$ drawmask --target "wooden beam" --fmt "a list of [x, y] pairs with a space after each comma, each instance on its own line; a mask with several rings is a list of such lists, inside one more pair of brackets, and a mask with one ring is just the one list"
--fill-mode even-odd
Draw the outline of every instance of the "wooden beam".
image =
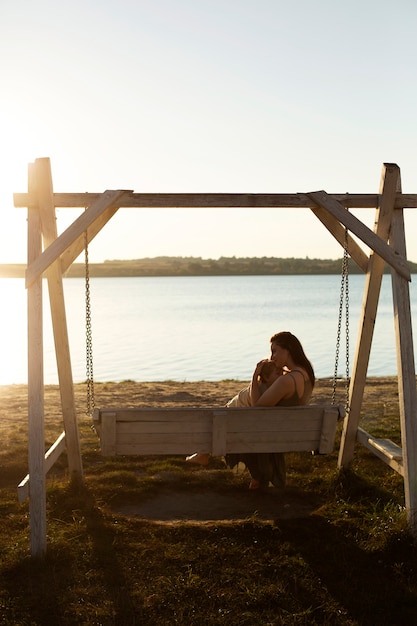
[[[378, 254], [371, 252], [368, 272], [366, 277], [358, 336], [350, 386], [349, 401], [349, 411], [344, 421], [339, 454], [339, 467], [345, 467], [349, 465], [353, 458], [367, 373], [378, 303], [384, 268], [384, 261]], [[388, 240], [394, 208], [394, 200], [399, 178], [399, 170], [397, 166], [387, 167], [383, 166], [381, 178], [381, 186], [382, 196], [380, 208], [377, 210], [375, 222], [376, 236], [382, 240]]]
[[[415, 365], [409, 285], [400, 275], [392, 270], [392, 280], [394, 315], [397, 357], [400, 420], [403, 455], [405, 501], [408, 520], [412, 534], [417, 540], [417, 401]], [[399, 254], [406, 256], [405, 232], [403, 211], [396, 211], [393, 217], [393, 222], [390, 237], [390, 243]]]
[[55, 239], [50, 238], [50, 242], [42, 254], [27, 268], [26, 275], [26, 284], [27, 286], [40, 275], [63, 254], [66, 253], [65, 257], [64, 270], [61, 266], [61, 271], [65, 271], [72, 262], [84, 248], [84, 233], [87, 229], [90, 241], [117, 210], [117, 205], [118, 201], [126, 192], [123, 190], [116, 191], [106, 191], [58, 237], [57, 232]]
[[[30, 537], [31, 553], [33, 557], [43, 557], [46, 552], [46, 484], [44, 464], [44, 381], [43, 358], [43, 310], [42, 279], [38, 278], [31, 285], [27, 292], [28, 316], [28, 459], [29, 473], [32, 478], [32, 490], [29, 506]], [[38, 257], [42, 250], [41, 223], [39, 213], [36, 209], [28, 209], [28, 264]], [[34, 165], [30, 163], [28, 188], [33, 193], [36, 183], [35, 169]]]
[[[229, 207], [244, 208], [256, 207], [263, 208], [311, 208], [312, 204], [308, 194], [304, 193], [271, 194], [223, 193], [132, 193], [126, 196], [119, 208], [214, 208], [218, 207], [225, 208]], [[54, 206], [58, 208], [73, 208], [89, 206], [99, 198], [102, 193], [54, 193], [53, 198]], [[346, 208], [377, 208], [380, 199], [378, 194], [355, 194], [337, 193], [330, 196]], [[404, 194], [398, 193], [395, 202], [396, 208], [417, 208], [417, 194]], [[25, 193], [14, 193], [14, 207], [36, 207], [36, 195]]]
[[369, 449], [374, 454], [377, 456], [398, 473], [404, 477], [404, 472], [402, 448], [390, 440], [382, 438], [376, 438], [371, 435], [361, 428], [358, 428], [357, 437], [358, 442]]
[[[341, 245], [343, 248], [345, 245], [345, 241], [346, 237], [345, 233], [345, 229], [333, 215], [321, 207], [316, 206], [310, 209]], [[367, 255], [360, 247], [348, 232], [347, 240], [349, 256], [357, 263], [358, 267], [365, 273], [367, 272], [369, 259]]]
[[[396, 269], [406, 280], [411, 280], [411, 273], [406, 259], [392, 250], [385, 241], [380, 238], [377, 233], [372, 231], [352, 214], [347, 211], [339, 202], [330, 196], [325, 191], [311, 192], [307, 195], [319, 206], [321, 206], [328, 211], [354, 234], [366, 244], [392, 267]], [[392, 209], [395, 209], [393, 204]], [[397, 166], [391, 166], [397, 168]], [[395, 202], [395, 196], [393, 202]]]
[[[56, 355], [61, 401], [66, 438], [66, 442], [70, 475], [81, 479], [83, 473], [78, 430], [72, 374], [65, 306], [62, 274], [59, 258], [47, 270], [48, 287]], [[50, 246], [57, 237], [57, 231], [53, 196], [52, 177], [49, 159], [37, 159], [35, 163], [36, 171], [38, 203], [45, 248]]]
[[[65, 450], [65, 432], [63, 432], [45, 454], [44, 472], [45, 476]], [[29, 497], [30, 479], [30, 474], [27, 474], [25, 478], [18, 484], [18, 498], [19, 502], [24, 502]]]
[[[75, 240], [73, 244], [66, 249], [61, 256], [61, 269], [64, 274], [74, 261], [85, 248], [85, 232]], [[100, 216], [96, 218], [92, 225], [87, 230], [87, 242], [89, 244], [105, 225], [113, 216], [119, 208], [114, 206], [109, 206]]]

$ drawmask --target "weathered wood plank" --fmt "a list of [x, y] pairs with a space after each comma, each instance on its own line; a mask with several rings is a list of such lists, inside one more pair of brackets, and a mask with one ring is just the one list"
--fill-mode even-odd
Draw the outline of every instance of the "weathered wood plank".
[[157, 409], [96, 409], [93, 417], [102, 445], [102, 455], [129, 454], [185, 454], [195, 452], [209, 452], [215, 456], [220, 456], [232, 452], [263, 452], [314, 451], [318, 450], [324, 453], [332, 451], [337, 422], [343, 411], [342, 407], [325, 405], [310, 405], [301, 407], [251, 408]]
[[[344, 423], [339, 454], [339, 467], [347, 467], [353, 459], [357, 430], [359, 425], [361, 409], [376, 317], [384, 268], [384, 261], [379, 255], [372, 251], [370, 256], [370, 260], [365, 282], [364, 293], [356, 347], [349, 393], [349, 414]], [[382, 195], [380, 206], [376, 213], [376, 235], [382, 239], [387, 240], [389, 235], [394, 208], [394, 200], [399, 178], [399, 170], [395, 167], [383, 168], [381, 175], [380, 188]]]
[[94, 419], [98, 419], [107, 412], [116, 413], [118, 421], [122, 422], [127, 421], [135, 421], [139, 419], [142, 421], [170, 421], [174, 419], [178, 421], [189, 421], [192, 419], [203, 419], [211, 416], [213, 411], [222, 412], [227, 415], [229, 420], [232, 419], [232, 424], [243, 418], [248, 419], [253, 418], [259, 424], [259, 420], [275, 418], [289, 420], [293, 418], [310, 420], [313, 416], [320, 417], [325, 409], [338, 415], [343, 411], [342, 407], [335, 405], [311, 405], [292, 407], [250, 407], [246, 408], [232, 407], [226, 409], [212, 408], [192, 408], [188, 407], [184, 408], [106, 408], [98, 409]]
[[106, 412], [102, 417], [101, 421], [100, 430], [100, 438], [103, 456], [112, 456], [116, 454], [116, 413]]
[[307, 430], [301, 431], [297, 429], [275, 430], [259, 431], [254, 431], [246, 430], [230, 432], [227, 433], [227, 446], [233, 445], [237, 442], [251, 442], [273, 446], [275, 452], [275, 447], [283, 443], [294, 443], [297, 441], [303, 442], [309, 446], [313, 442], [318, 450], [321, 434], [321, 423], [317, 428], [311, 427]]
[[[324, 191], [313, 192], [308, 194], [314, 202], [323, 207], [327, 210], [354, 234], [358, 237], [401, 275], [408, 280], [411, 280], [410, 270], [406, 258], [399, 254], [396, 254], [388, 245], [384, 239], [370, 229], [351, 213], [350, 213], [338, 202]], [[395, 191], [392, 200], [392, 207], [394, 210], [395, 195]]]
[[226, 453], [227, 422], [227, 409], [224, 408], [217, 411], [213, 411], [212, 434], [211, 450], [214, 456], [224, 456]]
[[[66, 252], [65, 260], [60, 271], [65, 271], [72, 262], [84, 248], [84, 232], [89, 229], [89, 241], [93, 238], [102, 227], [112, 216], [117, 209], [117, 203], [123, 196], [126, 192], [123, 190], [107, 191], [69, 226], [59, 237], [56, 232], [47, 238], [47, 246], [43, 253], [32, 262], [28, 267], [26, 273], [26, 286], [28, 286], [46, 270], [53, 263], [64, 253]], [[107, 219], [104, 223], [100, 219], [105, 211]], [[93, 227], [97, 219], [99, 226], [95, 228]], [[70, 248], [75, 244], [75, 248]], [[51, 211], [55, 208], [52, 206]]]
[[318, 452], [321, 454], [329, 454], [333, 451], [334, 447], [334, 443], [336, 432], [337, 423], [334, 418], [333, 412], [325, 409], [324, 412], [321, 430], [320, 440], [318, 448]]
[[[322, 427], [322, 416], [309, 418], [302, 416], [289, 426], [287, 418], [275, 417], [266, 417], [260, 425], [258, 418], [247, 415], [237, 421], [232, 416], [228, 416], [224, 420], [227, 424], [228, 433], [238, 432], [242, 433], [246, 432], [255, 433], [259, 431], [275, 433], [285, 432], [289, 430], [301, 433], [307, 429], [312, 429], [316, 430]], [[200, 432], [212, 432], [212, 413], [203, 420], [177, 420], [174, 415], [171, 419], [166, 419], [159, 421], [143, 421], [140, 417], [136, 420], [132, 418], [128, 421], [122, 421], [117, 418], [117, 428], [119, 433], [156, 433], [173, 433]], [[104, 418], [105, 419], [109, 413], [105, 413]]]
[[[321, 207], [317, 206], [310, 209], [340, 244], [344, 249], [346, 238], [346, 233], [345, 229], [337, 219], [330, 213]], [[357, 264], [364, 273], [367, 273], [369, 258], [367, 255], [360, 247], [354, 239], [348, 233], [347, 238], [347, 248], [350, 256]]]
[[114, 452], [106, 452], [107, 448], [103, 449], [102, 456], [112, 456], [120, 454], [139, 455], [160, 455], [172, 454], [184, 456], [193, 453], [197, 450], [201, 450], [212, 451], [212, 432], [204, 434], [190, 434], [181, 438], [173, 436], [166, 439], [149, 434], [141, 437], [137, 440], [135, 436], [118, 436]]
[[137, 439], [135, 436], [118, 435], [114, 453], [110, 454], [103, 451], [103, 456], [113, 456], [117, 454], [147, 455], [166, 454], [184, 455], [192, 453], [197, 450], [210, 452], [214, 456], [222, 456], [228, 453], [247, 452], [278, 452], [315, 451], [319, 449], [320, 433], [313, 432], [310, 437], [306, 433], [301, 440], [298, 433], [285, 433], [285, 437], [275, 438], [269, 434], [253, 439], [248, 432], [243, 436], [239, 437], [237, 433], [233, 433], [233, 437], [228, 437], [225, 446], [213, 448], [211, 432], [205, 435], [189, 434], [182, 437], [174, 436], [165, 439], [151, 434], [145, 435]]
[[[404, 486], [407, 515], [412, 534], [417, 540], [417, 402], [416, 379], [411, 312], [410, 295], [408, 282], [395, 272], [392, 272], [392, 279], [394, 314], [397, 357], [399, 401], [401, 433], [402, 446], [404, 451]], [[406, 256], [405, 228], [403, 211], [395, 211], [390, 236], [390, 242], [396, 252]]]
[[196, 420], [211, 420], [212, 409], [206, 408], [201, 409], [197, 408], [187, 408], [178, 409], [174, 408], [170, 409], [162, 408], [122, 408], [100, 409], [96, 416], [104, 415], [108, 411], [117, 415], [117, 422], [139, 421], [144, 422], [155, 422], [160, 423], [165, 421], [190, 422]]
[[[82, 251], [85, 250], [85, 235], [83, 231], [73, 243], [69, 245], [67, 249], [61, 254], [61, 268], [63, 273], [65, 273]], [[100, 216], [95, 219], [92, 225], [87, 228], [87, 243], [88, 245], [114, 215], [118, 210], [119, 206], [108, 206]]]
[[[31, 553], [35, 556], [43, 556], [46, 552], [46, 486], [44, 462], [44, 388], [43, 347], [43, 307], [42, 282], [40, 278], [32, 284], [27, 294], [28, 314], [28, 457], [29, 473], [32, 478], [32, 497], [29, 504], [30, 516], [30, 533]], [[36, 209], [28, 209], [28, 264], [32, 263], [42, 252], [41, 224], [39, 213]], [[28, 174], [28, 186], [31, 193], [36, 190], [34, 165], [30, 163]]]
[[[279, 409], [273, 408], [257, 408], [251, 409], [229, 408], [228, 423], [228, 432], [263, 431], [282, 432], [288, 430], [297, 430], [301, 432], [311, 426], [315, 428], [320, 428], [322, 422], [324, 407], [313, 407], [312, 405], [307, 407], [283, 407]], [[337, 407], [334, 408], [334, 415], [339, 416]]]
[[[188, 433], [212, 433], [212, 424], [211, 415], [208, 415], [203, 421], [198, 419], [189, 421], [177, 420], [173, 415], [173, 419], [158, 421], [142, 421], [141, 419], [125, 421], [116, 420], [118, 434], [123, 435], [129, 434], [134, 435], [139, 435], [148, 433], [152, 433], [158, 436], [167, 435], [184, 435]], [[104, 419], [109, 415], [113, 415], [106, 413]]]
[[357, 440], [398, 473], [404, 477], [404, 470], [402, 448], [390, 440], [382, 438], [376, 438], [371, 435], [361, 428], [358, 428], [357, 435]]
[[315, 452], [318, 448], [318, 437], [308, 441], [303, 440], [301, 442], [298, 438], [288, 441], [284, 441], [280, 440], [275, 442], [270, 440], [266, 442], [247, 440], [237, 441], [232, 443], [228, 442], [227, 447], [227, 453], [269, 453], [274, 452], [278, 453], [301, 452]]
[[[272, 193], [268, 194], [228, 193], [131, 193], [124, 198], [120, 208], [216, 208], [239, 207], [304, 208], [312, 208], [311, 200], [306, 193]], [[54, 193], [53, 197], [55, 208], [76, 208], [89, 206], [103, 194], [94, 192], [95, 193]], [[379, 194], [336, 193], [331, 196], [346, 208], [376, 208], [379, 203]], [[37, 200], [35, 195], [30, 193], [14, 193], [14, 207], [37, 207]], [[417, 194], [404, 194], [398, 193], [395, 203], [395, 208], [417, 208]]]
[[[63, 432], [57, 439], [54, 443], [48, 450], [45, 454], [44, 472], [47, 473], [65, 450], [65, 432]], [[19, 502], [23, 502], [29, 497], [30, 479], [30, 474], [27, 474], [25, 478], [19, 483], [18, 488], [18, 498]]]
[[[237, 442], [257, 442], [261, 444], [266, 444], [270, 443], [276, 445], [277, 441], [282, 441], [293, 442], [297, 440], [305, 442], [315, 442], [318, 451], [321, 437], [321, 425], [316, 428], [310, 428], [304, 431], [296, 429], [291, 430], [287, 429], [261, 431], [257, 430], [227, 431], [227, 420], [223, 420], [221, 429], [225, 434], [225, 440], [228, 446]], [[208, 441], [212, 451], [212, 441], [215, 431], [213, 427], [209, 430], [195, 430], [187, 432], [159, 431], [145, 432], [134, 428], [128, 431], [122, 429], [120, 424], [116, 422], [117, 436], [117, 442], [132, 443], [142, 443], [171, 442], [176, 445], [181, 447], [178, 450], [184, 452], [187, 448], [186, 444], [191, 441], [201, 440]], [[107, 422], [111, 423], [111, 420], [104, 420]]]
[[[47, 270], [47, 275], [51, 315], [53, 330], [63, 417], [66, 436], [66, 444], [68, 456], [69, 471], [71, 476], [82, 477], [83, 472], [73, 384], [68, 332], [67, 327], [63, 285], [60, 264], [57, 259]], [[36, 159], [35, 165], [36, 171], [38, 203], [43, 235], [44, 246], [49, 246], [57, 237], [57, 229], [55, 211], [53, 203], [53, 192], [51, 168], [49, 159]]]
[[[122, 441], [126, 443], [130, 442], [135, 443], [140, 443], [173, 442], [175, 445], [180, 446], [190, 441], [202, 440], [210, 442], [210, 450], [213, 428], [203, 430], [196, 429], [192, 431], [185, 432], [169, 430], [155, 431], [145, 431], [136, 429], [132, 423], [132, 430], [123, 430], [119, 422], [115, 422], [117, 435], [117, 442]], [[182, 451], [185, 450], [183, 445]]]
[[170, 454], [183, 455], [199, 451], [209, 452], [214, 456], [222, 456], [228, 453], [245, 452], [279, 452], [302, 451], [319, 451], [320, 441], [320, 432], [315, 431], [303, 433], [301, 439], [299, 431], [282, 433], [255, 433], [248, 432], [227, 434], [226, 440], [217, 447], [213, 447], [213, 438], [212, 433], [192, 433], [163, 435], [152, 433], [139, 435], [135, 434], [117, 434], [117, 439], [113, 453], [109, 451], [110, 446], [103, 447], [103, 456], [113, 456], [117, 454], [136, 454], [140, 455], [161, 454]]

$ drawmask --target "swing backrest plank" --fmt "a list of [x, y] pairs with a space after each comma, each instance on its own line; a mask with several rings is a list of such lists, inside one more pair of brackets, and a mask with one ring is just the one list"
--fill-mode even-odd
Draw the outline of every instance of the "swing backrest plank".
[[99, 436], [103, 456], [128, 455], [146, 455], [187, 454], [195, 452], [209, 452], [214, 456], [222, 456], [228, 453], [311, 451], [327, 454], [333, 451], [338, 419], [344, 417], [344, 408], [336, 405], [308, 405], [295, 407], [251, 408], [123, 408], [118, 409], [110, 408], [94, 409], [93, 421]]

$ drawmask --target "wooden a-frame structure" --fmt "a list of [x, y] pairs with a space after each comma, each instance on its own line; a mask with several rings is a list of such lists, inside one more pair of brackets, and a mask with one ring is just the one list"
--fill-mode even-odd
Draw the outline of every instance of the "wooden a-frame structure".
[[[345, 246], [345, 228], [356, 237], [348, 236], [348, 253], [366, 275], [361, 318], [349, 392], [349, 412], [344, 421], [338, 464], [340, 468], [347, 467], [353, 459], [355, 442], [360, 441], [403, 476], [408, 520], [413, 535], [417, 538], [417, 398], [409, 288], [411, 278], [406, 255], [404, 220], [404, 208], [417, 208], [417, 194], [402, 194], [400, 170], [396, 164], [383, 164], [379, 194], [328, 194], [324, 191], [290, 194], [141, 194], [126, 190], [108, 191], [101, 193], [53, 193], [50, 159], [42, 158], [29, 165], [28, 193], [14, 193], [14, 205], [28, 208], [28, 263], [26, 273], [26, 283], [28, 298], [28, 393], [29, 475], [18, 485], [19, 500], [30, 496], [30, 531], [32, 556], [42, 556], [46, 551], [46, 473], [63, 451], [67, 450], [71, 478], [82, 479], [83, 471], [75, 403], [63, 289], [63, 275], [86, 246], [121, 207], [191, 208], [244, 207], [309, 208], [341, 245]], [[402, 445], [398, 446], [387, 440], [375, 439], [359, 427], [361, 409], [380, 290], [385, 262], [391, 270], [398, 371], [398, 383]], [[47, 278], [63, 416], [64, 431], [45, 455], [44, 437], [44, 401], [42, 319], [42, 279]], [[58, 237], [55, 207], [89, 207]], [[373, 232], [349, 212], [348, 208], [375, 208], [375, 226]], [[369, 246], [369, 255], [357, 244], [357, 239]]]

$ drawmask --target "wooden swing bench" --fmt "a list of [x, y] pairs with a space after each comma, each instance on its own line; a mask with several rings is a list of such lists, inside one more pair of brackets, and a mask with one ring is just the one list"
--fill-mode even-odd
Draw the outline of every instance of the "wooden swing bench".
[[306, 451], [322, 454], [333, 452], [337, 423], [345, 414], [344, 407], [337, 405], [308, 405], [299, 407], [199, 408], [108, 408], [94, 409], [93, 422], [99, 437], [103, 456], [129, 455], [182, 455], [198, 452], [208, 452], [215, 456], [223, 456], [229, 453], [242, 453]]

